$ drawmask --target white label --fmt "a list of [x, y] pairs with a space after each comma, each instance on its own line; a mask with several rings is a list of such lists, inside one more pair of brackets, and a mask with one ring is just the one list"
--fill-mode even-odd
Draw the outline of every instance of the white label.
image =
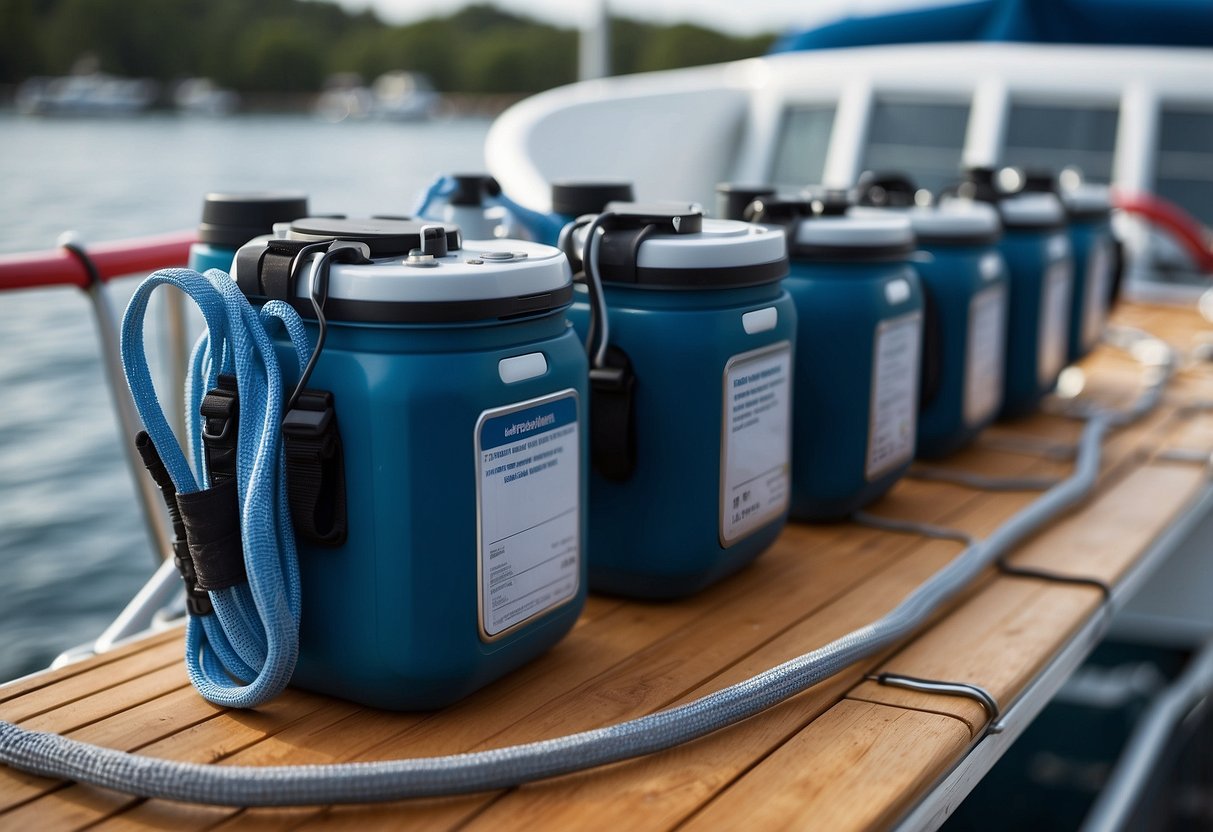
[[791, 344], [785, 341], [774, 346], [733, 356], [726, 365], [724, 377], [720, 535], [722, 545], [729, 546], [776, 517], [786, 508], [789, 494], [791, 403]]
[[868, 480], [873, 480], [889, 470], [911, 459], [914, 453], [919, 384], [922, 318], [921, 313], [915, 312], [879, 323], [875, 334], [874, 357], [869, 436], [865, 473]]
[[1006, 285], [995, 285], [980, 291], [971, 299], [968, 320], [968, 333], [965, 363], [965, 380], [963, 410], [965, 425], [975, 428], [992, 416], [1002, 402], [1005, 345], [1006, 341], [1007, 294]]
[[577, 593], [579, 576], [580, 455], [577, 394], [572, 390], [482, 413], [475, 432], [478, 486], [479, 591], [482, 637], [492, 638], [572, 598]]
[[1112, 240], [1106, 237], [1100, 237], [1090, 250], [1088, 256], [1082, 327], [1082, 344], [1086, 347], [1092, 346], [1102, 334], [1106, 320], [1111, 284], [1111, 274], [1113, 261]]
[[1054, 261], [1048, 266], [1044, 281], [1038, 347], [1038, 382], [1043, 387], [1052, 387], [1058, 375], [1066, 363], [1072, 286], [1072, 260], [1066, 257]]

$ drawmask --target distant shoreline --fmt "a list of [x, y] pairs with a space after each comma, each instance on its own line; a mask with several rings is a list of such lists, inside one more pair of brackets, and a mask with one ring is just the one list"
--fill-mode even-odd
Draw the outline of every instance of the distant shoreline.
[[[494, 118], [515, 103], [527, 97], [527, 93], [478, 93], [455, 92], [441, 94], [440, 102], [435, 113], [435, 117], [467, 117]], [[312, 113], [319, 93], [243, 93], [239, 107], [231, 115], [263, 115], [268, 114], [307, 115]], [[15, 107], [17, 85], [0, 85], [0, 111], [11, 112]], [[162, 114], [178, 112], [176, 108], [166, 103], [158, 103], [144, 111], [114, 117], [123, 118], [135, 118], [145, 114]], [[63, 116], [49, 116], [57, 119]]]

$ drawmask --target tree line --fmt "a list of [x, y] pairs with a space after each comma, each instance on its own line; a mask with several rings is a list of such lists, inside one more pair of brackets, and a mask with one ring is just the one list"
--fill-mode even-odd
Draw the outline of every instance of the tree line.
[[[0, 0], [0, 26], [5, 46], [0, 51], [0, 83], [16, 83], [33, 76], [67, 74], [81, 57], [89, 56], [104, 73], [166, 81], [201, 75], [240, 92], [309, 92], [319, 90], [329, 75], [354, 71], [369, 80], [390, 69], [423, 71], [441, 92], [531, 93], [576, 80], [578, 32], [507, 13], [488, 5], [470, 6], [449, 15], [398, 26], [385, 24], [372, 12], [351, 13], [331, 3], [305, 0]], [[719, 62], [763, 54], [773, 36], [737, 38], [693, 24], [661, 26], [616, 18], [611, 23], [611, 67], [619, 74]]]

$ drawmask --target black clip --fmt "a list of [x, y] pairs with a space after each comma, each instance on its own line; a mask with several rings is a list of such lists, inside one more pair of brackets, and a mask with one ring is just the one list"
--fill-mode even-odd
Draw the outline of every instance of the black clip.
[[333, 394], [328, 391], [303, 389], [281, 424], [287, 471], [287, 489], [293, 524], [298, 535], [316, 545], [335, 548], [345, 543], [348, 530], [343, 448], [338, 427]]
[[223, 373], [217, 377], [217, 387], [211, 390], [203, 397], [200, 408], [202, 420], [201, 430], [206, 464], [212, 486], [236, 477], [236, 451], [239, 410], [239, 400], [235, 376]]
[[637, 459], [634, 420], [634, 393], [636, 378], [627, 354], [613, 345], [606, 353], [606, 366], [590, 370], [591, 402], [591, 453], [593, 466], [606, 480], [625, 481], [633, 474]]

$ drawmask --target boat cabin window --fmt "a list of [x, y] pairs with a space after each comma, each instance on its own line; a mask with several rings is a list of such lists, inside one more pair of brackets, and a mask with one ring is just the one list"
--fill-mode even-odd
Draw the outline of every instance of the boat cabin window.
[[775, 187], [788, 190], [798, 190], [808, 185], [821, 182], [835, 114], [835, 104], [803, 104], [790, 106], [785, 110], [777, 143], [770, 179]]
[[878, 171], [895, 171], [907, 173], [921, 186], [936, 192], [958, 180], [970, 109], [969, 102], [928, 101], [877, 97], [870, 117], [863, 169]]
[[1003, 163], [1026, 169], [1046, 169], [1057, 172], [1066, 167], [1078, 168], [1085, 180], [1106, 185], [1111, 181], [1118, 112], [1116, 106], [1080, 107], [1057, 104], [1012, 103], [1009, 110], [1003, 156]]
[[1191, 214], [1205, 226], [1213, 225], [1213, 108], [1200, 109], [1164, 105], [1159, 122], [1158, 150], [1155, 162], [1154, 192], [1159, 196], [1175, 203]]

